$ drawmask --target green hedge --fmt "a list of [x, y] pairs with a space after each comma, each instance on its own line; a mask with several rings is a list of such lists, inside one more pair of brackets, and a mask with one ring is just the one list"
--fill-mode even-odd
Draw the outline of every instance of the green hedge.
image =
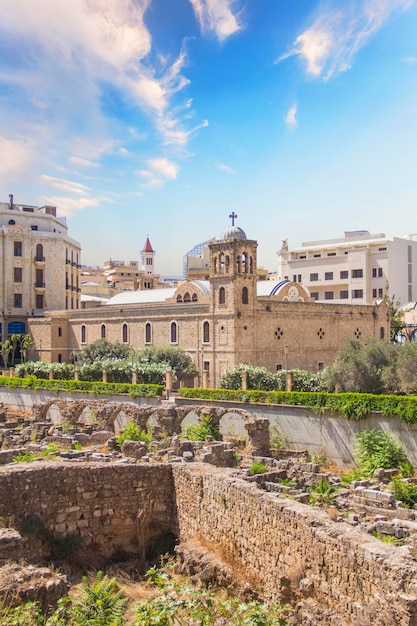
[[149, 397], [162, 396], [164, 385], [146, 384], [113, 383], [95, 382], [91, 382], [75, 380], [51, 380], [39, 379], [33, 376], [23, 378], [0, 376], [0, 386], [15, 388], [24, 388], [54, 390], [57, 391], [63, 390], [72, 392], [81, 391], [97, 395], [127, 394], [133, 397]]
[[332, 413], [338, 412], [344, 415], [347, 419], [359, 421], [366, 418], [370, 412], [379, 412], [385, 415], [399, 416], [405, 423], [412, 424], [417, 422], [417, 396], [378, 395], [359, 393], [343, 393], [339, 394], [319, 392], [301, 392], [234, 390], [218, 389], [181, 388], [178, 394], [185, 398], [196, 398], [254, 403], [281, 404], [309, 407], [316, 413], [323, 413], [326, 409]]

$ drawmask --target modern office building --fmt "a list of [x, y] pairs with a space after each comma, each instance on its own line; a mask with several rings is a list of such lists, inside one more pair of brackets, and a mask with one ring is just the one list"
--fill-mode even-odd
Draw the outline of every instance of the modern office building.
[[307, 287], [311, 295], [316, 301], [358, 304], [371, 304], [382, 299], [385, 294], [402, 304], [417, 299], [417, 242], [412, 234], [405, 238], [388, 238], [383, 234], [370, 234], [367, 230], [344, 232], [344, 237], [340, 239], [304, 242], [300, 248], [290, 250], [286, 239], [278, 253], [279, 260], [277, 277], [281, 279], [286, 278]]

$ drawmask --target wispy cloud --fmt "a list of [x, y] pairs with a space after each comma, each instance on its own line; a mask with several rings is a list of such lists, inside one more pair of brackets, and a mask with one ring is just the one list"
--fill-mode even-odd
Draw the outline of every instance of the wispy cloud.
[[287, 113], [285, 117], [285, 122], [287, 126], [287, 128], [291, 131], [295, 130], [298, 124], [296, 117], [297, 113], [297, 105], [295, 104], [291, 106]]
[[235, 174], [237, 173], [236, 170], [235, 170], [227, 165], [222, 163], [218, 163], [220, 164], [217, 164], [217, 169], [224, 171], [231, 174]]
[[211, 31], [215, 33], [216, 37], [221, 41], [237, 32], [243, 28], [238, 11], [234, 12], [235, 0], [190, 0], [201, 29], [203, 33]]
[[41, 177], [44, 182], [54, 188], [78, 195], [84, 194], [88, 191], [88, 187], [82, 184], [76, 182], [58, 178], [53, 177], [46, 175], [42, 175]]
[[[3, 149], [12, 156], [1, 161], [11, 171], [18, 172], [22, 160], [31, 156], [27, 146], [13, 136], [9, 120], [19, 123], [28, 143], [39, 142], [45, 146], [40, 152], [50, 165], [68, 163], [82, 170], [100, 167], [101, 156], [111, 153], [125, 158], [126, 154], [111, 136], [121, 132], [115, 120], [117, 112], [110, 118], [102, 107], [109, 93], [116, 95], [119, 101], [147, 116], [161, 144], [182, 151], [197, 127], [192, 128], [184, 112], [190, 105], [189, 96], [185, 96], [182, 108], [178, 106], [182, 93], [190, 83], [184, 73], [188, 53], [183, 45], [173, 59], [168, 55], [156, 65], [152, 64], [152, 36], [145, 23], [145, 14], [153, 0], [74, 0], [58, 3], [54, 0], [37, 0], [35, 4], [26, 0], [3, 0], [0, 18], [0, 80], [5, 86], [1, 97], [14, 116], [1, 115], [0, 124], [0, 156]], [[142, 129], [125, 128], [125, 138], [135, 141], [146, 136]], [[102, 141], [103, 147], [94, 154], [90, 147]], [[42, 131], [46, 128], [49, 135], [42, 140]], [[59, 150], [60, 162], [55, 158]], [[69, 133], [72, 140], [65, 139]]]
[[76, 199], [64, 196], [43, 196], [43, 203], [50, 205], [59, 207], [59, 215], [67, 217], [73, 217], [75, 214], [88, 208], [99, 206], [101, 199], [97, 198], [89, 198], [85, 197]]
[[281, 56], [277, 61], [278, 62], [293, 56], [299, 56], [305, 62], [307, 73], [315, 77], [322, 77], [326, 80], [339, 73], [350, 69], [355, 55], [388, 20], [394, 12], [408, 9], [414, 4], [416, 0], [352, 0], [343, 3], [333, 0], [331, 7], [318, 15], [311, 25], [298, 36], [288, 52]]

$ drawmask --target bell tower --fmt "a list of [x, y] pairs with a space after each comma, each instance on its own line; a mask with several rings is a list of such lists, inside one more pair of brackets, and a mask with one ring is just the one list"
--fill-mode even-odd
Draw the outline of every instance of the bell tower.
[[257, 241], [247, 239], [245, 232], [235, 224], [236, 215], [233, 211], [229, 217], [233, 223], [223, 231], [219, 239], [209, 243], [210, 257], [210, 270], [209, 278], [211, 286], [213, 313], [231, 313], [239, 317], [253, 310], [256, 300], [257, 274]]

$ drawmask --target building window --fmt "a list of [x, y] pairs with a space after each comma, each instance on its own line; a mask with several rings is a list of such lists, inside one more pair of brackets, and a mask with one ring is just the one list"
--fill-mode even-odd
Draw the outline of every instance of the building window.
[[36, 294], [35, 301], [35, 305], [37, 309], [43, 309], [44, 307], [44, 298], [43, 294]]
[[325, 272], [325, 280], [333, 280], [333, 272]]
[[17, 283], [22, 283], [22, 268], [18, 267], [15, 267], [14, 270], [14, 282]]
[[243, 287], [242, 292], [242, 304], [248, 304], [249, 300], [248, 293], [248, 289], [247, 287]]
[[383, 296], [383, 290], [384, 289], [380, 288], [378, 290], [378, 298], [382, 298]]
[[219, 304], [225, 304], [226, 300], [225, 288], [224, 287], [220, 287], [219, 292]]
[[318, 280], [318, 273], [310, 273], [310, 281], [313, 282], [317, 282]]
[[348, 272], [347, 270], [344, 270], [340, 271], [340, 279], [348, 279]]
[[191, 298], [189, 293], [187, 291], [184, 295], [183, 301], [184, 303], [188, 303], [191, 302]]
[[318, 371], [323, 371], [324, 369], [324, 364], [323, 362], [319, 362], [318, 365]]
[[14, 243], [14, 256], [17, 257], [21, 257], [22, 255], [22, 242], [16, 241]]
[[352, 298], [356, 299], [360, 299], [363, 298], [363, 291], [362, 289], [358, 289], [356, 290], [352, 290]]
[[320, 258], [321, 256], [321, 254], [314, 254], [313, 257], [316, 258]]
[[205, 321], [203, 325], [203, 342], [205, 343], [209, 343], [210, 341], [210, 331], [209, 322], [207, 321]]
[[83, 325], [81, 325], [81, 343], [84, 344], [86, 343], [87, 339], [86, 327], [83, 323]]
[[182, 297], [183, 296], [179, 295], [177, 297], [177, 303], [182, 303]]
[[340, 299], [347, 299], [349, 298], [349, 294], [348, 290], [341, 290], [340, 293]]
[[372, 297], [375, 298], [377, 297], [377, 290], [375, 287], [372, 291]]
[[372, 271], [372, 276], [373, 278], [377, 277], [377, 268], [373, 268]]
[[22, 294], [15, 293], [14, 296], [14, 308], [22, 308]]
[[378, 270], [378, 277], [382, 277], [383, 275], [383, 271], [381, 267], [379, 267]]
[[325, 300], [333, 300], [334, 296], [333, 291], [325, 291]]
[[314, 300], [318, 300], [319, 295], [318, 292], [311, 292], [310, 295]]
[[298, 276], [298, 282], [301, 283], [302, 281], [302, 276], [300, 273]]
[[44, 260], [43, 251], [43, 245], [39, 243], [36, 246], [35, 256], [35, 260], [38, 261], [42, 261]]
[[58, 336], [61, 337], [62, 335], [62, 327], [58, 327]]
[[128, 343], [128, 326], [125, 322], [122, 326], [122, 343]]
[[178, 342], [177, 323], [175, 322], [171, 322], [170, 329], [170, 343], [176, 344]]
[[383, 252], [381, 251], [385, 251], [388, 249], [385, 247], [382, 247], [378, 248], [378, 251]]
[[282, 370], [282, 364], [277, 364], [276, 366], [276, 370], [277, 372]]
[[352, 276], [352, 278], [362, 278], [363, 276], [363, 269], [353, 269], [351, 274]]
[[336, 256], [336, 252], [330, 252], [332, 253], [327, 253], [328, 258], [329, 257], [334, 256]]
[[38, 231], [38, 225], [31, 225], [31, 230], [34, 231]]
[[100, 333], [101, 339], [106, 339], [106, 325], [104, 324], [101, 325]]
[[384, 327], [380, 327], [380, 338], [382, 341], [385, 337], [385, 331]]
[[43, 287], [45, 286], [44, 282], [44, 278], [43, 269], [36, 269], [36, 274], [35, 279], [36, 279], [35, 283], [35, 287]]
[[145, 326], [145, 343], [150, 344], [152, 341], [152, 330], [151, 323], [147, 322]]
[[198, 297], [196, 293], [195, 292], [192, 296], [192, 302], [196, 302], [198, 301]]

